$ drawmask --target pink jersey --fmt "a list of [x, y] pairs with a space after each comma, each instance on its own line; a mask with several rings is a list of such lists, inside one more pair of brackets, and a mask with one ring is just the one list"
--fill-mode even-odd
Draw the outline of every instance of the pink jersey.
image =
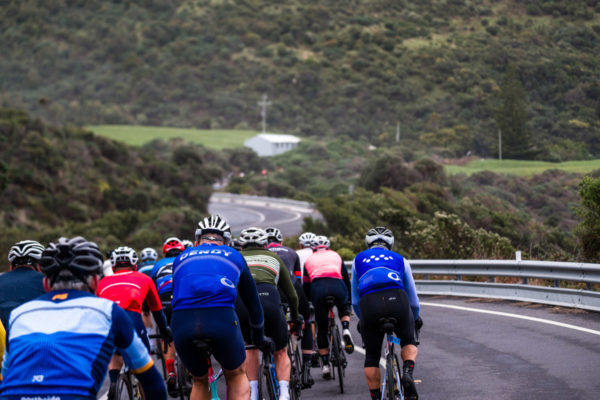
[[335, 251], [328, 249], [316, 250], [310, 257], [309, 255], [304, 264], [305, 275], [309, 275], [310, 282], [317, 278], [326, 278], [324, 277], [339, 279], [343, 279], [341, 271], [343, 267], [343, 261], [340, 255]]

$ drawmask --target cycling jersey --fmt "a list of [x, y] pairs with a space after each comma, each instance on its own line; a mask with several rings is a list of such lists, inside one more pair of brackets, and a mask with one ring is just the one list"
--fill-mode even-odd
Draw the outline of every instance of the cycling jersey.
[[300, 260], [297, 253], [292, 249], [286, 246], [284, 246], [278, 243], [271, 243], [267, 245], [267, 249], [272, 252], [276, 253], [284, 262], [289, 272], [293, 278], [297, 279], [301, 279], [302, 277], [301, 273]]
[[313, 250], [310, 248], [301, 248], [303, 249], [296, 250], [296, 252], [299, 258], [300, 268], [301, 272], [301, 276], [302, 278], [303, 274], [305, 262], [308, 258], [310, 256], [313, 254]]
[[312, 254], [305, 262], [304, 267], [304, 281], [308, 280], [310, 282], [317, 278], [324, 278], [326, 277], [330, 278], [343, 279], [341, 269], [344, 268], [343, 261], [340, 255], [335, 251], [328, 249], [319, 249]]
[[98, 296], [114, 301], [125, 310], [134, 311], [141, 314], [143, 301], [146, 301], [151, 311], [160, 311], [162, 308], [155, 285], [151, 278], [144, 274], [136, 271], [124, 270], [126, 271], [116, 271], [113, 275], [105, 277], [99, 282], [97, 290]]
[[260, 248], [252, 248], [241, 251], [245, 260], [256, 283], [257, 284], [263, 283], [270, 284], [281, 289], [285, 295], [290, 306], [291, 315], [293, 320], [298, 319], [298, 297], [289, 273], [282, 259], [276, 254], [268, 250]]
[[138, 375], [153, 368], [153, 362], [139, 337], [135, 334], [131, 321], [124, 311], [113, 302], [82, 291], [65, 290], [50, 292], [17, 308], [11, 313], [3, 369], [4, 380], [0, 386], [0, 398], [16, 396], [25, 397], [54, 397], [63, 400], [76, 397], [94, 399], [103, 382], [109, 361], [116, 347], [131, 370]]
[[407, 293], [412, 311], [415, 319], [419, 316], [420, 307], [410, 265], [400, 254], [394, 252], [381, 247], [373, 247], [358, 254], [353, 261], [352, 278], [352, 300], [355, 313], [360, 319], [360, 313], [359, 300], [361, 296], [374, 292], [392, 288], [398, 288], [403, 290]]
[[0, 320], [7, 330], [9, 316], [10, 312], [18, 306], [28, 301], [36, 298], [46, 293], [43, 287], [43, 274], [28, 267], [21, 267], [15, 269], [0, 276]]
[[145, 262], [141, 262], [138, 266], [138, 272], [144, 273], [145, 274], [149, 276], [151, 276], [151, 273], [153, 268], [156, 263], [156, 261], [149, 261]]
[[167, 257], [162, 259], [155, 263], [150, 273], [150, 277], [154, 280], [159, 295], [173, 292], [173, 263], [176, 257]]

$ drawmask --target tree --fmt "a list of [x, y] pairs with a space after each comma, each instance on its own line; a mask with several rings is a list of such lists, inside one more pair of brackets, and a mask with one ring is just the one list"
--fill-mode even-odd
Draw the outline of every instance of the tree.
[[520, 159], [529, 159], [533, 158], [536, 152], [531, 143], [531, 132], [528, 126], [529, 116], [529, 105], [526, 92], [520, 80], [517, 69], [512, 65], [508, 65], [505, 77], [500, 87], [500, 91], [499, 95], [501, 104], [496, 114], [496, 122], [502, 138], [501, 147], [503, 158]]
[[587, 176], [579, 183], [578, 192], [581, 198], [581, 205], [576, 210], [577, 214], [583, 219], [576, 231], [581, 247], [581, 251], [584, 258], [589, 261], [596, 262], [600, 262], [600, 178], [595, 178]]

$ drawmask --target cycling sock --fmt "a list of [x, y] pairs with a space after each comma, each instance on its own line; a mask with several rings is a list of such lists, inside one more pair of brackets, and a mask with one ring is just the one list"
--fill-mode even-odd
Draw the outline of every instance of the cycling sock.
[[166, 365], [167, 373], [175, 372], [174, 371], [174, 359], [167, 359], [166, 361]]
[[113, 370], [109, 370], [109, 378], [111, 383], [116, 381], [117, 380], [120, 373], [120, 370], [118, 369], [111, 369]]
[[303, 365], [304, 364], [310, 366], [311, 366], [312, 360], [312, 355], [311, 353], [305, 354], [307, 353], [303, 353], [302, 358]]
[[321, 359], [322, 359], [324, 365], [327, 365], [329, 362], [329, 354], [324, 354], [326, 355], [321, 355]]
[[341, 321], [342, 325], [342, 328], [345, 329], [349, 329], [349, 321]]
[[375, 389], [370, 389], [370, 393], [371, 397], [372, 400], [377, 400], [381, 399], [381, 389], [379, 388]]
[[253, 380], [249, 382], [250, 384], [250, 395], [251, 395], [250, 399], [253, 400], [258, 400], [258, 380]]
[[289, 381], [280, 380], [279, 382], [280, 390], [280, 395], [279, 400], [285, 400], [289, 399]]

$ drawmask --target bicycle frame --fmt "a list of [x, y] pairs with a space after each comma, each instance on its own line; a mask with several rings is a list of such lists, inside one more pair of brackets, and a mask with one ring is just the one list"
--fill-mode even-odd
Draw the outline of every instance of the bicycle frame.
[[[401, 371], [398, 364], [398, 360], [395, 351], [394, 345], [401, 346], [401, 340], [392, 333], [386, 333], [386, 345], [385, 354], [386, 364], [384, 368], [384, 376], [381, 391], [381, 400], [395, 400], [393, 399], [403, 400], [404, 396], [401, 381]], [[390, 385], [394, 385], [392, 390], [389, 387]], [[393, 397], [388, 394], [393, 393]]]

